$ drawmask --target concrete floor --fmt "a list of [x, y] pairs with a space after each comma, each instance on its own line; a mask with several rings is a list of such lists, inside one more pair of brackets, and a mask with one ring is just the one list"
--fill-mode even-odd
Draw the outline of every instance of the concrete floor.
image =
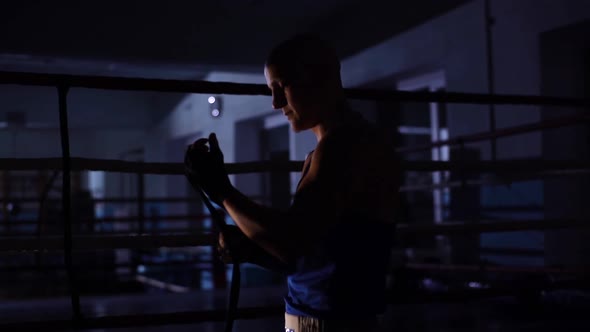
[[[545, 293], [540, 302], [525, 303], [510, 297], [506, 297], [460, 303], [437, 303], [390, 306], [383, 318], [383, 331], [418, 331], [422, 332], [437, 331], [445, 332], [478, 331], [590, 331], [590, 316], [586, 313], [590, 305], [590, 294], [576, 291]], [[133, 314], [168, 313], [173, 312], [225, 308], [226, 291], [204, 291], [181, 294], [158, 293], [112, 297], [83, 297], [81, 302], [83, 313], [90, 317]], [[8, 301], [0, 302], [0, 321], [4, 323], [67, 319], [71, 317], [69, 298], [60, 299]], [[281, 304], [284, 290], [280, 288], [249, 288], [243, 290], [240, 303], [243, 307]], [[174, 332], [189, 331], [221, 331], [224, 323], [198, 323], [200, 324], [160, 326], [108, 330], [130, 332], [141, 331], [170, 331]], [[236, 321], [234, 331], [282, 331], [283, 320], [281, 316], [276, 318]], [[107, 330], [85, 330], [95, 332]]]

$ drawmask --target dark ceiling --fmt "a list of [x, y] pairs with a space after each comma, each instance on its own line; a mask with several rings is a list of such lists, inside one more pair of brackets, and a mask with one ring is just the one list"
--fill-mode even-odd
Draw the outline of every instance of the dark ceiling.
[[25, 1], [2, 3], [0, 14], [0, 70], [48, 72], [126, 76], [182, 78], [197, 78], [212, 70], [259, 71], [268, 50], [276, 43], [296, 33], [310, 31], [317, 32], [334, 44], [341, 57], [346, 57], [449, 10], [470, 0], [414, 0], [410, 1], [344, 0], [305, 0], [291, 1], [269, 0], [138, 1]]

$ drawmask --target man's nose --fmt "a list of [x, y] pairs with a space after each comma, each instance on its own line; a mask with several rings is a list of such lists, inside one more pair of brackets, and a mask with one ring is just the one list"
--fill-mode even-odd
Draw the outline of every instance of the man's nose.
[[287, 104], [285, 96], [281, 94], [273, 94], [272, 99], [272, 105], [274, 109], [279, 109], [283, 108]]

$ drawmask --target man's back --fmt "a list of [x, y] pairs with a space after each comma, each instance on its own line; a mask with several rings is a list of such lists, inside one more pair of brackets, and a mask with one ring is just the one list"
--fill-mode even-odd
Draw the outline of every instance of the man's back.
[[[394, 223], [393, 216], [398, 189], [393, 151], [373, 128], [355, 113], [349, 113], [341, 124], [328, 133], [309, 156], [304, 169], [304, 174], [292, 207], [296, 209], [302, 206], [330, 210], [319, 212], [326, 220], [317, 220], [320, 235], [311, 236], [314, 240], [305, 239], [307, 247], [295, 261], [295, 272], [289, 276], [289, 293], [286, 300], [288, 314], [321, 318], [336, 318], [372, 316], [381, 311], [384, 305], [385, 275]], [[321, 183], [321, 187], [329, 186], [332, 193], [314, 194], [312, 183]], [[322, 166], [314, 165], [314, 160], [321, 159]], [[306, 191], [308, 183], [312, 188]]]

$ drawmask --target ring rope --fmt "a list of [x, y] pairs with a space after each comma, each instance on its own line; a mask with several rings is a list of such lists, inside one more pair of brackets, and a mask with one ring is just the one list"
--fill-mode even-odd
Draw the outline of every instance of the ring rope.
[[[206, 233], [198, 234], [164, 235], [130, 235], [114, 236], [86, 235], [72, 236], [73, 247], [78, 251], [113, 249], [151, 249], [165, 247], [182, 247], [213, 246], [216, 242], [214, 235]], [[37, 237], [16, 237], [0, 238], [0, 252], [18, 252], [46, 250], [53, 251], [64, 250], [63, 236], [51, 236], [45, 236], [39, 240]]]
[[[264, 95], [268, 96], [272, 93], [265, 84], [247, 84], [224, 82], [192, 81], [182, 80], [149, 79], [70, 75], [34, 73], [28, 73], [0, 71], [0, 84], [10, 84], [40, 86], [56, 86], [66, 84], [70, 87], [115, 90], [144, 90], [163, 92], [203, 93], [216, 94], [251, 95]], [[590, 99], [580, 99], [523, 95], [498, 95], [450, 92], [416, 92], [350, 88], [344, 90], [348, 98], [367, 100], [425, 102], [480, 104], [542, 105], [551, 106], [562, 106], [586, 108], [590, 107]]]
[[[447, 222], [435, 225], [423, 225], [401, 224], [397, 226], [396, 234], [405, 235], [411, 234], [422, 235], [438, 235], [475, 234], [489, 232], [505, 232], [560, 229], [573, 228], [590, 228], [590, 220], [574, 219], [535, 219], [531, 220], [504, 220], [500, 221], [492, 220], [487, 220], [463, 222]], [[181, 247], [214, 246], [216, 242], [215, 235], [207, 233], [197, 234], [163, 235], [91, 236], [72, 236], [73, 246], [76, 250], [130, 249], [151, 249], [161, 247]], [[63, 238], [59, 236], [47, 236], [40, 239], [36, 237], [6, 237], [0, 238], [0, 252], [50, 250], [64, 250]]]
[[408, 263], [403, 266], [404, 269], [419, 271], [437, 271], [460, 272], [482, 272], [503, 273], [526, 274], [558, 274], [579, 275], [588, 274], [590, 271], [590, 267], [570, 268], [551, 267], [539, 266], [504, 266], [482, 265], [431, 264], [425, 263]]
[[439, 189], [454, 188], [476, 187], [485, 186], [507, 186], [517, 182], [522, 182], [543, 179], [550, 179], [577, 176], [590, 173], [590, 169], [585, 170], [559, 170], [539, 172], [534, 172], [530, 174], [507, 175], [505, 174], [499, 177], [484, 177], [479, 179], [459, 181], [444, 181], [438, 184], [430, 184], [432, 183], [413, 185], [400, 186], [400, 192], [430, 191]]
[[[590, 161], [584, 160], [538, 160], [516, 159], [510, 160], [466, 162], [452, 161], [403, 161], [399, 163], [401, 171], [420, 171], [425, 172], [448, 171], [475, 172], [514, 172], [519, 173], [526, 172], [559, 171], [573, 171], [590, 169]], [[183, 163], [133, 162], [116, 160], [83, 158], [71, 157], [71, 171], [78, 171], [86, 170], [131, 173], [170, 175], [183, 175]], [[301, 172], [303, 161], [289, 161], [283, 162], [267, 161], [259, 162], [229, 163], [225, 165], [228, 174], [240, 174], [264, 172]], [[63, 163], [62, 158], [0, 158], [0, 170], [61, 170]]]
[[[465, 187], [490, 186], [505, 186], [510, 185], [516, 182], [531, 181], [531, 180], [560, 178], [583, 175], [590, 173], [590, 169], [574, 169], [572, 170], [558, 170], [538, 172], [533, 172], [529, 174], [508, 175], [504, 174], [499, 177], [484, 177], [479, 179], [460, 181], [444, 181], [438, 184], [431, 184], [431, 183], [412, 185], [405, 185], [400, 187], [400, 192], [405, 192], [428, 191], [439, 189]], [[192, 201], [194, 199], [187, 197], [150, 197], [145, 199], [145, 202], [160, 203], [175, 203]], [[138, 199], [134, 197], [114, 197], [112, 198], [94, 199], [94, 203], [114, 203], [118, 204], [129, 203], [135, 203]], [[0, 197], [0, 202], [37, 203], [41, 199], [32, 197]], [[200, 219], [209, 217], [209, 215], [199, 215], [192, 215], [189, 217]], [[248, 196], [252, 199], [264, 199], [265, 197]], [[148, 216], [146, 220], [157, 218]], [[177, 218], [174, 216], [167, 216], [167, 218]], [[111, 218], [110, 219], [122, 220], [123, 219]], [[106, 221], [106, 219], [96, 219]], [[56, 199], [47, 199], [51, 201]]]
[[476, 133], [468, 135], [459, 136], [450, 139], [438, 141], [432, 143], [420, 145], [397, 148], [395, 152], [402, 153], [411, 153], [424, 151], [443, 146], [452, 146], [478, 142], [499, 138], [513, 136], [537, 131], [581, 124], [586, 124], [590, 119], [590, 115], [586, 114], [579, 114], [574, 116], [562, 117], [523, 125], [497, 129], [492, 132], [488, 131]]

